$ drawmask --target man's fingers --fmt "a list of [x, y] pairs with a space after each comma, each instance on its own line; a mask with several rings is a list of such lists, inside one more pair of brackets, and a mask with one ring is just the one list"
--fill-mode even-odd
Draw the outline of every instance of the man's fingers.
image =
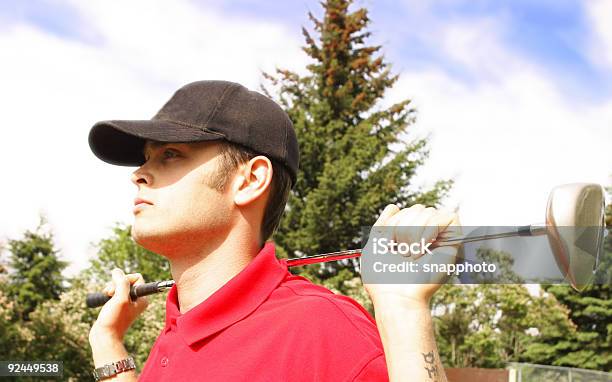
[[103, 292], [112, 297], [114, 295], [115, 289], [114, 284], [112, 281], [108, 281], [110, 282], [107, 282], [103, 290]]
[[130, 299], [129, 292], [132, 286], [141, 285], [145, 283], [143, 276], [140, 273], [126, 274], [120, 269], [116, 268], [111, 273], [113, 281], [108, 283], [111, 285], [104, 289], [111, 296], [118, 295], [123, 302], [130, 302], [136, 309], [139, 313], [145, 310], [148, 305], [148, 300], [144, 297], [140, 297], [133, 301]]
[[439, 233], [437, 241], [440, 241], [461, 235], [462, 231], [460, 225], [458, 214], [454, 212], [448, 211], [444, 211], [446, 212], [439, 213], [431, 217], [432, 218], [428, 221], [428, 225], [437, 226]]
[[132, 274], [127, 274], [126, 276], [131, 284], [134, 285], [140, 285], [145, 283], [143, 276], [139, 273], [134, 273]]
[[395, 214], [389, 221], [389, 225], [394, 232], [393, 237], [396, 242], [407, 243], [419, 242], [424, 232], [424, 226], [428, 216], [432, 213], [433, 209], [427, 208], [420, 204], [416, 204]]
[[[442, 241], [456, 237], [461, 236], [462, 232], [459, 221], [458, 213], [449, 211], [445, 211], [432, 217], [428, 224], [438, 227], [440, 233], [436, 241]], [[450, 264], [451, 263], [456, 263], [459, 252], [460, 244], [449, 246], [444, 246], [438, 247], [435, 241], [432, 246], [433, 250], [432, 252], [437, 262]]]
[[398, 226], [402, 224], [401, 222], [411, 221], [424, 209], [424, 205], [417, 204], [408, 208], [404, 208], [396, 213], [386, 221], [386, 226]]
[[[121, 296], [125, 297], [129, 299], [129, 292], [132, 285], [141, 285], [145, 283], [143, 276], [140, 273], [126, 274], [125, 275], [121, 269], [116, 268], [111, 272], [112, 280], [108, 282], [103, 290], [103, 292], [112, 297], [118, 292], [117, 294]], [[145, 298], [139, 298], [138, 301], [144, 301], [140, 304], [146, 306], [147, 302]]]
[[400, 211], [400, 209], [397, 205], [393, 204], [388, 204], [384, 209], [377, 220], [374, 224], [374, 226], [383, 226], [387, 225], [388, 220], [399, 211]]
[[[135, 274], [130, 274], [126, 275], [131, 284], [136, 285], [141, 285], [145, 283], [143, 276], [139, 273], [133, 273]], [[148, 305], [148, 301], [147, 298], [143, 297], [139, 297], [134, 302], [135, 306], [138, 310], [140, 312], [144, 311]]]
[[116, 297], [120, 299], [125, 301], [129, 301], [130, 282], [121, 269], [115, 267], [111, 273], [113, 282], [115, 286], [115, 291], [114, 298]]

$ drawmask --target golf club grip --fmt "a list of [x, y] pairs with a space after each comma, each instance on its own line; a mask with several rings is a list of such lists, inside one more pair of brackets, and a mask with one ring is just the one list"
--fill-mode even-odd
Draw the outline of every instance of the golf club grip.
[[[133, 302], [139, 297], [145, 296], [159, 292], [158, 286], [158, 282], [151, 282], [149, 283], [143, 284], [136, 286], [131, 286], [130, 291], [130, 297]], [[112, 298], [105, 293], [97, 292], [88, 294], [86, 298], [86, 303], [87, 307], [92, 308], [103, 306], [103, 305]]]

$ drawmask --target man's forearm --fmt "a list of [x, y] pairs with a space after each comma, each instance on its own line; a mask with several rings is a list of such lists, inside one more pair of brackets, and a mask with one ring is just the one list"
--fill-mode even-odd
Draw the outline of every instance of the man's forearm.
[[417, 305], [408, 307], [401, 304], [388, 303], [382, 304], [375, 304], [376, 320], [380, 335], [383, 343], [389, 376], [391, 382], [410, 381], [447, 382], [446, 378], [436, 345], [431, 314], [427, 304]]
[[[107, 335], [101, 334], [90, 334], [90, 343], [92, 350], [93, 359], [95, 368], [101, 367], [107, 364], [119, 361], [128, 357], [128, 353], [121, 340], [113, 338]], [[130, 370], [128, 371], [122, 372], [106, 380], [109, 381], [137, 381], [137, 375], [135, 370]]]

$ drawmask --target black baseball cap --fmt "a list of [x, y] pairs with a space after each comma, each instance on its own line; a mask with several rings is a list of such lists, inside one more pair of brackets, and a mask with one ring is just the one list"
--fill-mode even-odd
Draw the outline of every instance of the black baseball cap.
[[231, 81], [195, 81], [179, 89], [151, 120], [112, 120], [98, 122], [91, 128], [88, 139], [91, 150], [100, 159], [110, 164], [124, 166], [141, 166], [145, 161], [143, 150], [146, 140], [173, 143], [183, 143], [218, 140], [224, 140], [241, 145], [280, 163], [286, 167], [289, 172], [294, 186], [297, 176], [299, 153], [297, 139], [291, 120], [279, 105], [265, 96]]

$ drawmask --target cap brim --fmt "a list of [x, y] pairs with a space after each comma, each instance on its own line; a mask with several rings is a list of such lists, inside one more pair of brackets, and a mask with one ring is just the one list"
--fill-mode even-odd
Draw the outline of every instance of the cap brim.
[[194, 142], [224, 139], [222, 134], [161, 120], [113, 120], [98, 122], [91, 128], [88, 139], [91, 150], [98, 158], [110, 164], [122, 166], [141, 166], [145, 160], [142, 152], [146, 140], [179, 143]]

